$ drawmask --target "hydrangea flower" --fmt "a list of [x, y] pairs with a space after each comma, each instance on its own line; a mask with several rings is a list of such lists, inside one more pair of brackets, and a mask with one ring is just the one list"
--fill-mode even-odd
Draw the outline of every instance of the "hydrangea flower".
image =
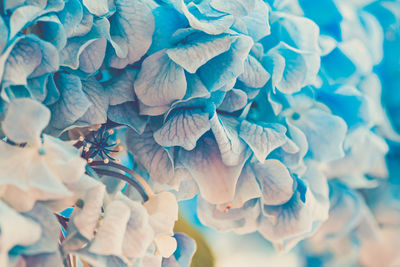
[[[394, 264], [397, 259], [389, 248], [379, 257], [371, 257], [378, 243], [385, 247], [398, 247], [388, 235], [398, 230], [388, 231], [386, 213], [396, 209], [385, 204], [396, 203], [396, 196], [390, 195], [400, 173], [397, 168], [399, 135], [398, 106], [398, 16], [400, 8], [398, 1], [323, 0], [318, 2], [307, 0], [68, 0], [4, 0], [0, 6], [0, 107], [1, 134], [0, 151], [0, 265], [73, 266], [78, 260], [94, 266], [188, 266], [196, 246], [187, 235], [172, 232], [178, 216], [178, 201], [198, 196], [198, 215], [202, 223], [221, 231], [234, 231], [240, 234], [258, 232], [280, 250], [289, 251], [306, 238], [299, 246], [305, 256], [332, 264], [349, 265], [360, 261], [363, 265]], [[72, 208], [72, 216], [63, 216], [60, 211]]]
[[84, 177], [85, 162], [80, 156], [78, 150], [51, 136], [45, 135], [41, 137], [41, 133], [49, 121], [50, 117], [50, 111], [44, 106], [33, 100], [25, 98], [20, 98], [11, 102], [8, 108], [7, 113], [2, 123], [3, 131], [10, 143], [2, 142], [0, 144], [1, 153], [4, 157], [1, 161], [1, 198], [12, 207], [19, 211], [27, 211], [31, 210], [37, 201], [50, 202], [71, 198], [73, 204], [73, 198], [74, 194], [68, 188]]

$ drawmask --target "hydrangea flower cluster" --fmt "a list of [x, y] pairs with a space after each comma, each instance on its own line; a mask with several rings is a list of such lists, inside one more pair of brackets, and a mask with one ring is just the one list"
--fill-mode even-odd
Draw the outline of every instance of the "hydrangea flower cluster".
[[400, 233], [398, 181], [400, 173], [397, 169], [400, 147], [399, 94], [395, 92], [399, 83], [400, 1], [393, 0], [228, 0], [2, 0], [0, 4], [0, 118], [1, 122], [0, 167], [0, 266], [76, 266], [78, 262], [91, 266], [182, 267], [189, 265], [196, 248], [195, 242], [184, 233], [175, 233], [173, 228], [178, 216], [178, 202], [197, 196], [199, 220], [205, 225], [221, 231], [234, 231], [240, 234], [258, 232], [278, 250], [289, 251], [296, 246], [310, 263], [381, 265], [389, 266], [400, 262], [396, 250]]

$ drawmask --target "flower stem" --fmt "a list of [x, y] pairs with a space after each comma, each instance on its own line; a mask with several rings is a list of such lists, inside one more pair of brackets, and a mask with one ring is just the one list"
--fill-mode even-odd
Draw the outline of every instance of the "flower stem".
[[144, 178], [140, 175], [134, 171], [120, 164], [114, 162], [110, 162], [107, 164], [106, 164], [102, 161], [94, 161], [88, 165], [93, 166], [108, 166], [116, 168], [127, 173], [137, 180], [137, 181], [142, 187], [148, 196], [148, 197], [152, 197], [154, 194], [152, 190]]
[[144, 201], [146, 201], [150, 198], [149, 197], [141, 186], [134, 180], [120, 173], [104, 169], [97, 168], [93, 168], [93, 169], [97, 174], [101, 175], [105, 175], [117, 178], [126, 182], [133, 186], [139, 193], [142, 197]]

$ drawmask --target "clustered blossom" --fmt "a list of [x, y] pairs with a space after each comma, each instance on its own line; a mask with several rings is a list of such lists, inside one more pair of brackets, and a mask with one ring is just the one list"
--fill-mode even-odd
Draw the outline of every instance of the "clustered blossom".
[[0, 266], [74, 266], [79, 261], [94, 266], [172, 267], [189, 265], [196, 247], [195, 242], [183, 233], [174, 233], [174, 225], [178, 217], [178, 201], [197, 197], [199, 219], [205, 225], [221, 231], [234, 231], [240, 234], [258, 232], [278, 250], [288, 251], [297, 246], [305, 260], [339, 265], [360, 264], [367, 266], [394, 265], [400, 261], [396, 252], [400, 244], [394, 236], [400, 236], [398, 180], [400, 173], [397, 169], [400, 147], [399, 94], [394, 93], [399, 83], [399, 22], [400, 2], [393, 0], [376, 1], [372, 0], [199, 0], [4, 0], [0, 6], [0, 118], [1, 122], [0, 167]]

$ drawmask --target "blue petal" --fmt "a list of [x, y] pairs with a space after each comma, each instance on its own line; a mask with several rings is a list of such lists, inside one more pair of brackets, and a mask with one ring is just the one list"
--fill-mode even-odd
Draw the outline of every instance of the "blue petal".
[[58, 100], [60, 94], [54, 83], [53, 75], [49, 74], [46, 74], [35, 78], [29, 79], [28, 78], [28, 83], [27, 87], [30, 93], [30, 96], [47, 105], [53, 104], [54, 102]]
[[320, 58], [318, 54], [306, 52], [302, 52], [302, 51], [289, 46], [285, 43], [281, 42], [275, 47], [270, 50], [263, 59], [264, 65], [269, 72], [272, 73], [272, 86], [282, 92], [288, 94], [300, 91], [301, 88], [307, 85], [312, 84], [315, 82], [320, 65]]
[[103, 60], [105, 56], [106, 46], [107, 42], [105, 38], [103, 38], [95, 40], [86, 47], [79, 56], [79, 69], [87, 73], [93, 73], [97, 71], [101, 66], [103, 62]]
[[170, 108], [170, 106], [169, 105], [155, 106], [148, 106], [144, 104], [141, 102], [139, 102], [139, 106], [140, 114], [143, 115], [156, 116], [161, 115], [167, 112]]
[[245, 23], [247, 30], [247, 34], [252, 37], [254, 41], [258, 41], [264, 37], [270, 34], [269, 15], [269, 9], [268, 5], [261, 0], [255, 0], [255, 5], [252, 11], [249, 15], [240, 19]]
[[363, 125], [367, 126], [372, 124], [374, 115], [372, 112], [374, 110], [371, 102], [368, 98], [355, 88], [342, 86], [342, 87], [335, 88], [322, 90], [317, 90], [317, 99], [327, 105], [335, 115], [339, 116], [345, 120], [349, 128], [354, 128]]
[[[26, 0], [7, 0], [3, 1], [4, 5], [4, 10], [11, 10], [16, 8], [24, 4]], [[36, 4], [39, 6], [44, 6], [45, 2], [46, 1], [40, 1]]]
[[139, 60], [146, 52], [150, 47], [155, 25], [154, 17], [152, 13], [152, 2], [148, 0], [138, 0], [134, 1], [126, 0], [115, 0], [116, 12], [113, 17], [110, 32], [112, 39], [121, 47], [125, 50], [126, 55], [122, 56], [114, 54], [108, 57], [108, 62], [111, 67], [118, 68], [124, 68], [127, 64], [131, 64]]
[[243, 120], [240, 125], [239, 135], [249, 146], [253, 151], [255, 156], [260, 162], [264, 162], [264, 161], [270, 152], [286, 143], [287, 139], [285, 134], [286, 130], [282, 125], [278, 124], [272, 124], [260, 125]]
[[328, 238], [339, 238], [348, 235], [359, 224], [362, 217], [362, 210], [363, 202], [362, 198], [356, 191], [349, 189], [344, 186], [340, 184], [334, 183], [330, 188], [330, 203], [329, 218], [323, 225], [320, 230], [322, 235]]
[[81, 16], [79, 17], [79, 21], [75, 22], [78, 23], [68, 30], [70, 30], [68, 37], [69, 38], [80, 36], [83, 36], [90, 32], [94, 23], [98, 23], [99, 24], [103, 21], [107, 21], [107, 22], [109, 26], [109, 23], [107, 19], [99, 19], [95, 20], [94, 17], [87, 9], [83, 8], [83, 12]]
[[286, 140], [288, 141], [285, 144], [273, 151], [271, 157], [279, 160], [283, 162], [290, 170], [294, 171], [294, 170], [298, 171], [304, 168], [303, 158], [308, 151], [308, 144], [307, 139], [304, 133], [298, 128], [290, 124], [287, 125], [288, 132], [291, 138]]
[[245, 160], [234, 166], [227, 166], [223, 161], [217, 145], [213, 138], [205, 136], [199, 140], [195, 149], [191, 151], [187, 151], [183, 149], [179, 149], [179, 160], [185, 168], [189, 171], [199, 187], [201, 196], [211, 203], [215, 203], [216, 204], [229, 202], [233, 200], [237, 181], [240, 175]]
[[338, 81], [345, 81], [351, 76], [356, 73], [366, 74], [371, 72], [373, 67], [373, 63], [370, 54], [367, 50], [365, 46], [361, 41], [357, 39], [352, 39], [354, 40], [341, 43], [330, 53], [322, 58], [322, 62], [324, 70], [330, 79]]
[[285, 203], [290, 200], [294, 192], [293, 186], [294, 182], [287, 168], [279, 161], [274, 159], [270, 159], [262, 163], [256, 163], [252, 164], [252, 168], [256, 177], [260, 184], [262, 189], [262, 202], [266, 205], [280, 205]]
[[8, 40], [8, 28], [4, 21], [3, 17], [0, 17], [0, 36], [2, 36], [2, 38], [0, 40], [0, 54], [2, 53], [7, 44]]
[[62, 266], [63, 262], [62, 255], [58, 251], [54, 253], [43, 253], [34, 255], [26, 256], [23, 257], [23, 262], [27, 265], [25, 266], [38, 267], [47, 267], [58, 266]]
[[42, 39], [53, 44], [59, 51], [66, 45], [67, 39], [65, 30], [58, 17], [54, 14], [50, 14], [41, 17], [37, 20], [32, 31], [34, 32]]
[[63, 65], [75, 70], [79, 68], [83, 71], [89, 73], [93, 73], [98, 70], [103, 62], [105, 56], [106, 44], [106, 39], [102, 35], [102, 30], [103, 25], [100, 21], [95, 23], [90, 32], [83, 37], [78, 36], [69, 39], [67, 45], [60, 53], [60, 57]]
[[240, 163], [246, 157], [247, 153], [247, 149], [243, 141], [239, 137], [238, 129], [239, 127], [239, 123], [236, 118], [220, 115], [216, 112], [210, 119], [210, 126], [213, 133], [219, 149], [222, 159], [225, 164], [229, 166], [233, 166]]
[[338, 178], [345, 184], [352, 188], [367, 187], [372, 187], [377, 185], [377, 181], [372, 179], [367, 179], [364, 175], [369, 173], [370, 178], [384, 178], [388, 176], [385, 160], [385, 156], [389, 149], [388, 144], [380, 137], [367, 128], [359, 127], [348, 134], [344, 142], [344, 148], [346, 155], [342, 158], [328, 163], [324, 169], [324, 172], [328, 178]]
[[107, 122], [107, 111], [109, 103], [108, 97], [103, 97], [106, 95], [105, 91], [103, 87], [94, 77], [91, 77], [86, 80], [82, 82], [82, 88], [85, 94], [91, 103], [91, 105], [82, 117], [79, 118], [79, 123], [85, 125], [101, 124]]
[[106, 0], [95, 0], [97, 1], [91, 0], [82, 0], [83, 5], [93, 14], [97, 16], [101, 16], [106, 15], [109, 11], [108, 1]]
[[[332, 0], [322, 1], [315, 2], [311, 0], [298, 0], [305, 14], [305, 16], [311, 19], [317, 23], [321, 28], [322, 26], [321, 32], [325, 27], [325, 31], [332, 23], [340, 23], [343, 18], [338, 9], [337, 5]], [[328, 33], [332, 34], [332, 30]], [[335, 35], [334, 37], [340, 37]]]
[[265, 238], [274, 243], [277, 248], [281, 250], [288, 250], [294, 246], [299, 240], [295, 243], [290, 242], [286, 243], [295, 237], [312, 231], [312, 207], [309, 207], [309, 203], [304, 203], [300, 198], [300, 194], [296, 193], [289, 202], [280, 206], [264, 206], [264, 212], [268, 214], [268, 216], [263, 216], [259, 218], [259, 222], [258, 230]]
[[216, 36], [208, 35], [202, 32], [195, 32], [190, 35], [185, 37], [183, 44], [179, 44], [173, 48], [167, 49], [167, 53], [170, 58], [176, 63], [182, 67], [190, 73], [195, 73], [197, 69], [216, 56], [225, 52], [229, 49], [231, 45], [237, 38], [237, 37], [230, 35], [225, 34]]
[[154, 138], [156, 142], [163, 146], [167, 147], [176, 146], [180, 146], [187, 150], [192, 150], [196, 145], [197, 140], [206, 132], [210, 129], [209, 117], [208, 113], [203, 112], [199, 109], [180, 109], [172, 113], [169, 119], [165, 122], [161, 128], [154, 133]]
[[59, 98], [60, 97], [60, 93], [59, 90], [58, 90], [54, 80], [54, 75], [50, 74], [48, 79], [47, 82], [46, 88], [47, 93], [43, 103], [46, 105], [50, 105], [55, 103]]
[[50, 74], [46, 74], [32, 79], [28, 79], [27, 82], [27, 88], [30, 92], [30, 96], [32, 96], [37, 100], [41, 102], [43, 102], [46, 96], [47, 87], [47, 83], [50, 76]]
[[54, 253], [58, 252], [58, 239], [57, 237], [59, 233], [58, 221], [52, 212], [48, 208], [43, 205], [36, 204], [32, 210], [24, 214], [27, 217], [39, 224], [42, 230], [41, 237], [39, 241], [34, 244], [23, 249], [23, 255], [33, 255], [43, 253]]
[[343, 143], [347, 130], [346, 123], [339, 117], [333, 115], [323, 110], [316, 108], [312, 108], [302, 113], [300, 119], [296, 120], [292, 120], [287, 123], [297, 127], [305, 134], [309, 147], [309, 151], [316, 160], [323, 161], [328, 161], [340, 158], [344, 156]]
[[243, 73], [239, 75], [238, 80], [240, 80], [246, 86], [252, 88], [260, 88], [264, 86], [266, 84], [270, 77], [270, 75], [258, 61], [253, 56], [249, 55], [245, 61], [244, 64], [244, 71]]
[[134, 85], [136, 94], [142, 103], [149, 106], [161, 106], [170, 104], [172, 101], [183, 98], [186, 92], [186, 80], [184, 70], [178, 65], [169, 59], [164, 49], [144, 59], [141, 70], [138, 75]]
[[198, 6], [192, 2], [187, 6], [183, 0], [170, 0], [176, 9], [185, 15], [191, 27], [205, 32], [206, 33], [214, 35], [220, 34], [226, 31], [232, 25], [234, 21], [234, 17], [232, 15], [228, 15], [223, 13], [218, 17], [207, 17], [201, 13]]
[[83, 116], [92, 104], [82, 89], [82, 84], [80, 79], [76, 76], [69, 74], [63, 73], [59, 73], [55, 80], [58, 89], [59, 89], [61, 96], [60, 100], [55, 103], [49, 107], [52, 112], [52, 116], [50, 125], [54, 132], [61, 131], [70, 126], [81, 117]]
[[58, 53], [55, 47], [50, 43], [41, 40], [37, 38], [33, 38], [38, 44], [41, 50], [42, 57], [41, 60], [40, 64], [30, 76], [31, 77], [37, 77], [44, 74], [57, 71], [59, 67], [59, 60]]
[[229, 1], [221, 0], [212, 0], [210, 4], [213, 8], [219, 11], [237, 16], [247, 16], [254, 8], [255, 4], [255, 0], [250, 0], [246, 1], [242, 0], [233, 0]]
[[226, 91], [232, 88], [238, 76], [243, 73], [244, 69], [244, 63], [253, 44], [252, 39], [248, 37], [243, 35], [239, 35], [237, 40], [232, 44], [230, 50], [214, 58], [209, 61], [198, 70], [199, 76], [208, 89], [210, 91], [214, 91], [224, 87], [225, 91]]
[[148, 54], [152, 54], [161, 50], [165, 48], [170, 48], [174, 44], [170, 41], [172, 36], [178, 29], [187, 27], [188, 23], [185, 17], [172, 7], [168, 6], [159, 6], [153, 10], [153, 14], [155, 19], [155, 29], [153, 34], [153, 38], [151, 46], [148, 51]]
[[19, 39], [13, 48], [4, 66], [4, 72], [2, 82], [4, 87], [10, 84], [20, 84], [22, 85], [27, 83], [27, 78], [41, 62], [41, 51], [39, 46], [36, 42], [32, 42], [30, 38], [22, 38], [24, 39]]
[[57, 49], [49, 43], [41, 40], [34, 35], [29, 35], [24, 38], [19, 39], [13, 48], [4, 66], [3, 86], [6, 86], [10, 84], [17, 84], [26, 85], [28, 77], [34, 78], [42, 75], [46, 73], [57, 71], [59, 65]]
[[54, 0], [47, 3], [44, 1], [40, 1], [46, 5], [26, 5], [19, 7], [15, 10], [12, 13], [9, 24], [10, 24], [10, 32], [9, 39], [11, 39], [29, 23], [38, 17], [47, 13], [63, 10], [64, 6], [64, 1], [58, 0]]
[[77, 256], [82, 259], [87, 263], [93, 266], [104, 267], [110, 266], [117, 267], [126, 267], [127, 265], [121, 258], [113, 255], [108, 255], [96, 254], [89, 251], [88, 246], [85, 247], [75, 252], [71, 253], [72, 254]]
[[234, 88], [227, 92], [225, 97], [222, 103], [218, 108], [218, 110], [228, 112], [233, 112], [241, 109], [244, 108], [248, 101], [247, 96], [247, 95], [244, 91], [237, 89]]
[[147, 127], [143, 133], [139, 135], [133, 129], [128, 129], [126, 137], [127, 141], [127, 147], [130, 152], [134, 155], [135, 161], [144, 166], [148, 172], [151, 178], [160, 183], [167, 183], [173, 178], [174, 172], [174, 163], [166, 149], [165, 149], [154, 141], [153, 132]]
[[133, 86], [139, 70], [126, 68], [121, 74], [116, 76], [112, 78], [110, 82], [105, 85], [105, 89], [109, 96], [110, 100], [110, 105], [118, 105], [128, 101], [135, 101], [134, 92], [134, 88]]
[[166, 259], [163, 259], [162, 267], [185, 266], [190, 266], [191, 260], [196, 250], [196, 244], [194, 240], [185, 234], [183, 233], [175, 233], [174, 238], [176, 239], [178, 246], [174, 254], [170, 257], [175, 259], [175, 260], [178, 265], [172, 265], [167, 261], [171, 258]]
[[173, 103], [172, 107], [179, 103], [186, 102], [187, 102], [193, 99], [200, 98], [208, 98], [210, 97], [210, 93], [196, 74], [192, 74], [186, 73], [187, 89], [184, 98]]
[[65, 3], [65, 5], [64, 9], [59, 12], [58, 13], [59, 20], [60, 20], [64, 27], [67, 37], [72, 37], [74, 34], [75, 29], [82, 20], [83, 16], [83, 9], [82, 5], [79, 0], [70, 0]]
[[319, 33], [319, 29], [317, 25], [311, 20], [307, 18], [293, 15], [288, 13], [278, 12], [274, 12], [271, 17], [271, 35], [270, 35], [262, 40], [261, 41], [265, 49], [276, 46], [279, 42], [283, 42], [294, 48], [304, 51], [304, 52], [315, 53], [319, 54], [320, 50], [318, 41]]

